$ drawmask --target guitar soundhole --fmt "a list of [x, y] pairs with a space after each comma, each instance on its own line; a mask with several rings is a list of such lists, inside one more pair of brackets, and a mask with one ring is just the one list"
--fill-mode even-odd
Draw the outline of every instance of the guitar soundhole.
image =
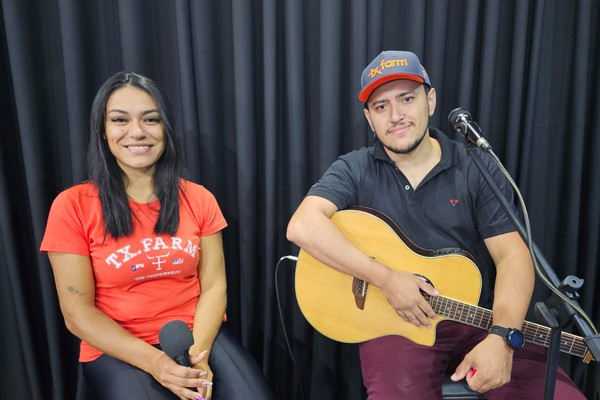
[[416, 274], [414, 275], [420, 278], [433, 287], [435, 287], [435, 285], [425, 276], [420, 274]]

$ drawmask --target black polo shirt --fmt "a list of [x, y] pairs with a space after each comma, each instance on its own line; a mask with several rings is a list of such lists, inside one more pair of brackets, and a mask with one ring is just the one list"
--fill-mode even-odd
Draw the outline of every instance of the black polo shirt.
[[[493, 282], [495, 268], [482, 239], [516, 230], [480, 173], [471, 157], [467, 154], [463, 144], [450, 140], [443, 132], [431, 127], [428, 133], [441, 144], [442, 155], [440, 162], [433, 168], [416, 188], [411, 187], [410, 183], [389, 157], [378, 140], [372, 147], [360, 149], [339, 157], [307, 194], [326, 198], [335, 204], [339, 210], [359, 206], [372, 208], [381, 212], [391, 219], [413, 243], [424, 249], [437, 250], [451, 248], [464, 250], [472, 255], [482, 275], [483, 284], [480, 305], [487, 307], [491, 306]], [[477, 149], [478, 153], [510, 203], [513, 204], [513, 190], [490, 155]]]

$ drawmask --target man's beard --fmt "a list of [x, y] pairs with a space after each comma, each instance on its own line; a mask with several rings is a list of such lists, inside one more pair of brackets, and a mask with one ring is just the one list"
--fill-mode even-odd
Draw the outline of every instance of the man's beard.
[[412, 143], [407, 146], [408, 147], [403, 148], [399, 148], [392, 146], [387, 145], [382, 142], [383, 146], [390, 151], [396, 154], [408, 154], [410, 153], [418, 147], [422, 142], [425, 136], [428, 129], [428, 126], [423, 132], [423, 134]]

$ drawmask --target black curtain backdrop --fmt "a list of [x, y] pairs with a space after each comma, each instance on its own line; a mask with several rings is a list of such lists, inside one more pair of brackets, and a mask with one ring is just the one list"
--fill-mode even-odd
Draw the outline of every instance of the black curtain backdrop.
[[[600, 304], [597, 300], [600, 234], [600, 7], [597, 0], [414, 0], [257, 0], [253, 1], [153, 0], [1, 0], [0, 37], [0, 154], [0, 355], [0, 397], [4, 399], [85, 399], [85, 392], [77, 368], [78, 341], [64, 328], [47, 257], [38, 252], [50, 204], [58, 192], [87, 178], [85, 162], [90, 104], [100, 83], [119, 70], [135, 71], [150, 76], [164, 87], [173, 103], [184, 139], [189, 178], [206, 186], [216, 195], [230, 225], [224, 233], [229, 287], [228, 326], [259, 362], [278, 399], [364, 399], [356, 346], [337, 344], [315, 332], [305, 321], [296, 303], [294, 289], [294, 262], [286, 259], [275, 270], [280, 257], [299, 251], [284, 238], [288, 220], [310, 186], [338, 155], [372, 143], [357, 97], [363, 67], [383, 49], [411, 50], [419, 55], [438, 91], [438, 107], [431, 123], [450, 134], [446, 116], [455, 106], [469, 109], [522, 191], [530, 213], [534, 239], [561, 279], [573, 274], [585, 280], [579, 303], [597, 325], [600, 321]], [[599, 399], [600, 367], [563, 356], [561, 363], [591, 399]], [[281, 296], [281, 311], [295, 360], [290, 360], [277, 305], [276, 288]], [[534, 301], [544, 300], [549, 292], [539, 283]], [[575, 326], [566, 329], [580, 335]]]

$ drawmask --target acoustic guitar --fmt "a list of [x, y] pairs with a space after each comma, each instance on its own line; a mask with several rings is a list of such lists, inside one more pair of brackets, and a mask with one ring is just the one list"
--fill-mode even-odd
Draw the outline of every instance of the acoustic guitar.
[[[470, 254], [459, 249], [427, 250], [417, 246], [408, 239], [392, 220], [378, 211], [366, 208], [353, 208], [336, 212], [331, 219], [350, 242], [359, 249], [392, 269], [414, 273], [426, 280], [439, 290], [440, 296], [424, 295], [436, 314], [432, 329], [421, 329], [399, 317], [378, 287], [339, 271], [319, 261], [303, 250], [299, 252], [295, 277], [295, 290], [300, 309], [307, 320], [317, 331], [338, 342], [357, 343], [387, 335], [399, 335], [419, 344], [431, 346], [435, 343], [435, 325], [444, 320], [450, 320], [486, 330], [492, 326], [492, 311], [478, 306], [482, 283], [481, 275]], [[560, 351], [583, 358], [586, 363], [593, 359], [582, 337], [562, 331]], [[550, 343], [550, 327], [526, 321], [521, 328], [527, 342], [547, 347]]]

